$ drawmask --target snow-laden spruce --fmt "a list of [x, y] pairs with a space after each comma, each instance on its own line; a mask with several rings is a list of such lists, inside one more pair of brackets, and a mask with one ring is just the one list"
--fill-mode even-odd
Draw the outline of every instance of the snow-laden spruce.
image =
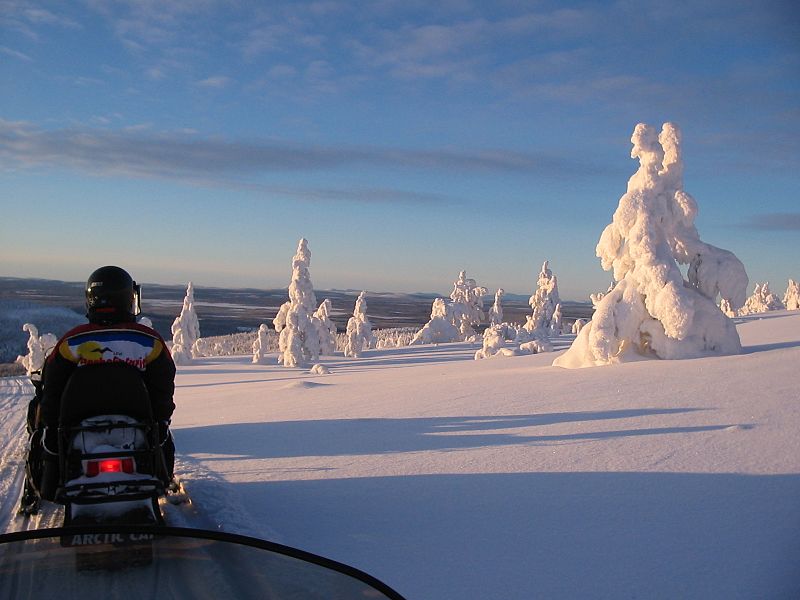
[[194, 308], [194, 301], [193, 284], [189, 282], [180, 315], [175, 319], [171, 327], [172, 337], [172, 355], [176, 364], [183, 365], [191, 363], [192, 359], [198, 355], [195, 349], [195, 345], [200, 336], [199, 320]]
[[788, 284], [783, 300], [786, 310], [800, 310], [800, 282], [796, 282], [790, 278]]
[[371, 324], [367, 317], [367, 304], [365, 298], [366, 291], [362, 291], [356, 300], [353, 315], [348, 321], [346, 329], [346, 344], [344, 350], [344, 355], [350, 357], [359, 357], [363, 351], [369, 348], [374, 343]]
[[451, 308], [443, 298], [436, 298], [432, 305], [431, 319], [417, 333], [412, 340], [411, 344], [445, 343], [459, 341], [460, 337], [460, 330], [453, 325], [454, 320]]
[[279, 334], [279, 346], [278, 363], [286, 367], [304, 366], [310, 361], [315, 362], [320, 356], [320, 333], [312, 319], [316, 308], [316, 298], [310, 276], [309, 270], [311, 255], [306, 238], [301, 238], [292, 261], [292, 276], [289, 288], [289, 301], [283, 304], [273, 321], [276, 330]]
[[[718, 294], [734, 308], [740, 308], [745, 301], [748, 279], [743, 265], [734, 254], [701, 241], [694, 225], [697, 209], [696, 201], [683, 190], [683, 169], [680, 132], [674, 124], [665, 123], [659, 136], [652, 126], [638, 123], [631, 139], [633, 146], [631, 157], [640, 159], [640, 167], [630, 180], [610, 223], [602, 233], [596, 251], [604, 270], [612, 270], [616, 285], [598, 303], [593, 317], [567, 352], [554, 361], [555, 366], [575, 368], [618, 363], [634, 354], [669, 359], [688, 358], [714, 354], [733, 354], [741, 352], [741, 343], [733, 323], [715, 304]], [[678, 264], [688, 265], [688, 282], [684, 278]]]
[[466, 276], [466, 271], [461, 271], [458, 278], [454, 283], [454, 288], [450, 295], [451, 305], [452, 323], [459, 331], [461, 339], [468, 341], [477, 337], [474, 327], [480, 324], [484, 318], [483, 307], [483, 296], [488, 292], [487, 288], [478, 286], [475, 280]]
[[316, 329], [319, 336], [320, 355], [333, 355], [335, 351], [336, 347], [337, 328], [330, 317], [332, 310], [332, 302], [328, 299], [324, 299], [312, 316], [312, 321]]
[[537, 289], [528, 301], [533, 311], [526, 319], [525, 329], [531, 333], [537, 330], [548, 333], [552, 328], [552, 323], [557, 307], [560, 303], [560, 299], [558, 291], [557, 278], [549, 267], [549, 261], [545, 260], [542, 266], [537, 279]]
[[487, 293], [487, 289], [477, 285], [475, 280], [467, 277], [465, 271], [460, 271], [458, 279], [454, 282], [449, 304], [442, 298], [435, 299], [432, 307], [431, 320], [413, 337], [412, 344], [433, 343], [442, 343], [460, 341], [474, 341], [477, 337], [474, 328], [484, 320], [483, 305], [483, 296]]
[[[47, 333], [40, 336], [37, 328], [34, 324], [26, 323], [21, 328], [30, 335], [27, 344], [28, 354], [18, 356], [16, 360], [26, 371], [27, 376], [32, 379], [40, 379], [41, 370], [44, 364], [46, 357], [59, 341], [53, 333]], [[38, 372], [39, 376], [34, 375]]]
[[563, 327], [562, 320], [563, 322], [562, 306], [560, 301], [555, 307], [551, 321], [550, 328], [550, 334], [556, 336], [561, 335]]
[[774, 310], [780, 310], [785, 308], [785, 304], [775, 293], [770, 290], [768, 281], [764, 283], [756, 283], [753, 294], [748, 297], [743, 307], [736, 314], [742, 316], [762, 313]]
[[502, 299], [504, 295], [504, 288], [500, 288], [496, 291], [494, 302], [489, 311], [489, 322], [490, 326], [497, 326], [502, 324], [503, 320], [503, 314]]
[[252, 345], [253, 354], [252, 359], [252, 364], [268, 364], [269, 358], [269, 327], [265, 324], [260, 324], [256, 338]]
[[482, 348], [475, 353], [474, 358], [477, 360], [499, 356], [516, 356], [522, 353], [536, 353], [536, 350], [532, 348], [506, 347], [506, 341], [509, 324], [491, 325], [483, 332], [483, 343]]

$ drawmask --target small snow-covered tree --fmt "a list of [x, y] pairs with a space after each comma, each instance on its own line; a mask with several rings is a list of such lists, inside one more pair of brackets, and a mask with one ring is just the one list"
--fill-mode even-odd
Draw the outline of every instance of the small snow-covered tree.
[[783, 302], [787, 310], [800, 310], [800, 282], [796, 282], [790, 278], [788, 282], [788, 286], [784, 295]]
[[494, 302], [489, 312], [489, 320], [490, 326], [500, 325], [503, 321], [503, 314], [502, 299], [504, 295], [504, 289], [500, 288], [496, 291]]
[[356, 301], [353, 315], [348, 321], [346, 331], [346, 343], [344, 351], [345, 356], [358, 358], [364, 350], [368, 349], [373, 342], [373, 338], [371, 326], [366, 314], [367, 306], [365, 298], [365, 291], [362, 291]]
[[574, 334], [579, 334], [582, 328], [588, 323], [588, 319], [578, 318], [573, 323], [571, 331]]
[[265, 324], [261, 324], [257, 333], [257, 337], [252, 346], [253, 353], [252, 362], [254, 364], [267, 364], [268, 360], [269, 346], [269, 327]]
[[742, 316], [756, 314], [785, 308], [784, 304], [776, 294], [769, 289], [769, 282], [762, 283], [756, 283], [753, 294], [747, 299], [743, 307], [739, 310], [737, 314]]
[[55, 346], [58, 340], [52, 333], [47, 333], [39, 336], [38, 328], [33, 324], [29, 323], [25, 323], [21, 329], [29, 334], [29, 338], [27, 344], [28, 353], [17, 357], [16, 362], [24, 368], [29, 378], [37, 380], [41, 378], [41, 370], [43, 366], [47, 355]]
[[[633, 146], [631, 157], [640, 159], [640, 167], [628, 182], [627, 191], [621, 198], [612, 220], [602, 233], [596, 251], [604, 269], [612, 271], [617, 285], [598, 302], [592, 321], [584, 327], [569, 350], [554, 361], [554, 365], [571, 368], [610, 364], [624, 360], [627, 353], [633, 351], [641, 355], [672, 359], [741, 352], [741, 344], [734, 323], [720, 311], [715, 302], [719, 294], [735, 308], [742, 306], [746, 295], [747, 277], [744, 267], [734, 254], [701, 241], [694, 225], [697, 209], [696, 201], [683, 190], [680, 131], [673, 124], [665, 123], [659, 136], [649, 125], [637, 124], [631, 139]], [[688, 282], [684, 279], [678, 264], [688, 265]]]
[[441, 298], [436, 298], [433, 303], [432, 308], [431, 317], [429, 321], [414, 337], [410, 344], [441, 343], [445, 343], [459, 341], [460, 337], [460, 332], [453, 324], [453, 318], [450, 306]]
[[289, 301], [283, 304], [273, 322], [276, 331], [280, 333], [278, 363], [288, 367], [304, 366], [308, 361], [316, 361], [320, 353], [320, 342], [319, 333], [312, 320], [312, 316], [315, 311], [316, 300], [309, 272], [311, 254], [306, 238], [301, 238], [292, 261], [292, 277], [289, 287]]
[[189, 364], [195, 356], [194, 351], [195, 343], [200, 337], [199, 321], [194, 308], [194, 303], [193, 284], [190, 282], [187, 287], [186, 295], [184, 299], [181, 313], [174, 321], [171, 327], [171, 331], [173, 335], [172, 354], [174, 360], [176, 364]]
[[319, 339], [320, 355], [334, 355], [336, 344], [337, 327], [330, 318], [330, 314], [332, 310], [332, 305], [330, 299], [324, 299], [312, 316], [312, 321], [317, 331]]
[[561, 304], [560, 302], [556, 305], [550, 324], [550, 333], [553, 335], [560, 335], [562, 332], [562, 311]]
[[484, 317], [483, 310], [483, 296], [487, 293], [487, 289], [477, 285], [475, 280], [466, 277], [466, 271], [461, 271], [458, 278], [454, 283], [454, 288], [450, 295], [453, 324], [459, 331], [462, 340], [469, 340], [476, 335], [474, 327], [480, 324]]
[[727, 299], [721, 298], [719, 306], [721, 312], [730, 318], [736, 317], [737, 311], [732, 308], [729, 301]]
[[591, 293], [589, 297], [592, 304], [594, 309], [596, 309], [602, 299], [615, 288], [616, 282], [612, 281], [608, 289], [604, 292]]
[[481, 349], [476, 352], [474, 358], [477, 360], [492, 357], [499, 353], [505, 345], [505, 335], [502, 325], [492, 325], [485, 330], [483, 334], [483, 345]]

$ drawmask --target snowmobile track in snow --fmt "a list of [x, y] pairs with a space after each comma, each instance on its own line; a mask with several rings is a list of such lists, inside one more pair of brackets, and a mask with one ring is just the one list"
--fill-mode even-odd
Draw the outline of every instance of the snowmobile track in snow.
[[0, 499], [0, 528], [5, 532], [60, 526], [64, 510], [59, 506], [44, 501], [39, 511], [36, 515], [24, 516], [17, 514], [23, 486], [28, 437], [26, 429], [26, 419], [28, 403], [33, 396], [34, 388], [26, 377], [0, 377]]

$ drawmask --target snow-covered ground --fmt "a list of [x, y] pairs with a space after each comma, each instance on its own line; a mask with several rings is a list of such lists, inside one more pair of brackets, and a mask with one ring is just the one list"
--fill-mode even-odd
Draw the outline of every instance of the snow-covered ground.
[[[462, 343], [366, 351], [360, 359], [324, 358], [329, 375], [312, 375], [304, 369], [252, 364], [250, 356], [199, 359], [178, 371], [174, 424], [181, 473], [195, 504], [191, 508], [168, 507], [177, 522], [265, 537], [349, 563], [381, 578], [411, 600], [570, 598], [800, 598], [800, 312], [782, 311], [739, 320], [742, 355], [677, 361], [643, 361], [614, 366], [565, 371], [551, 366], [555, 353], [473, 361], [477, 346]], [[20, 481], [24, 410], [30, 390], [21, 379], [0, 379], [0, 485], [3, 528], [21, 527], [11, 514]]]

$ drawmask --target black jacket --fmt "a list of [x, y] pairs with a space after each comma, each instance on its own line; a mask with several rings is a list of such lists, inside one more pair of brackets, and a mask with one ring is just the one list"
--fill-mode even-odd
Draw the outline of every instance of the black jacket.
[[169, 351], [161, 336], [154, 329], [135, 323], [118, 323], [111, 325], [102, 325], [89, 323], [72, 329], [60, 339], [47, 360], [44, 371], [44, 385], [41, 406], [41, 419], [47, 427], [58, 427], [61, 397], [68, 380], [74, 371], [86, 365], [125, 363], [139, 370], [149, 394], [154, 418], [159, 421], [169, 420], [175, 407], [173, 399], [176, 368]]

